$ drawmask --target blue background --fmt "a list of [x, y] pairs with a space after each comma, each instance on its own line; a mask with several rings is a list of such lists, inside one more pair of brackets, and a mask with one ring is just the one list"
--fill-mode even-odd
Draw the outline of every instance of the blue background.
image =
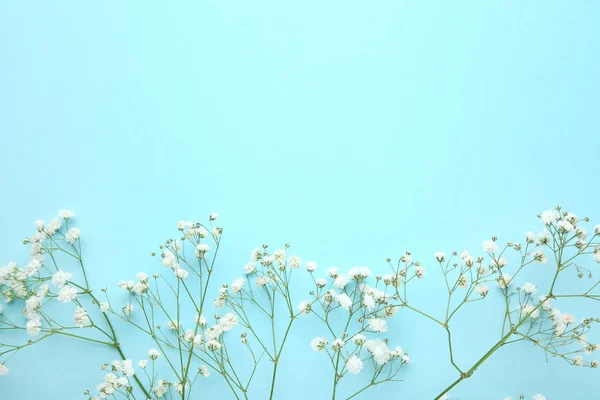
[[[217, 210], [225, 230], [222, 265], [225, 282], [238, 275], [255, 245], [293, 243], [294, 252], [325, 267], [364, 265], [383, 271], [386, 257], [398, 257], [406, 250], [430, 264], [434, 250], [479, 250], [481, 241], [496, 233], [502, 240], [522, 241], [523, 231], [541, 229], [535, 214], [560, 203], [576, 213], [600, 218], [598, 174], [599, 6], [598, 2], [522, 1], [485, 2], [325, 1], [180, 2], [167, 5], [156, 2], [3, 2], [0, 6], [0, 133], [2, 139], [0, 215], [0, 252], [4, 263], [14, 260], [24, 264], [27, 252], [20, 244], [21, 238], [32, 233], [35, 218], [51, 218], [60, 207], [75, 209], [94, 286], [111, 285], [140, 271], [158, 271], [161, 267], [148, 254], [174, 233], [178, 219], [204, 219]], [[598, 371], [571, 368], [527, 346], [518, 345], [496, 354], [470, 379], [451, 392], [454, 399], [498, 399], [508, 395], [543, 393], [553, 400], [581, 398], [579, 390], [599, 391]], [[58, 338], [39, 350], [24, 352], [11, 362], [11, 373], [0, 382], [2, 399], [75, 399], [102, 380], [98, 365], [115, 357], [111, 351]], [[414, 361], [403, 375], [404, 382], [378, 387], [363, 398], [384, 394], [410, 399], [430, 399], [456, 378], [445, 353], [442, 332], [424, 321], [408, 316], [391, 327]], [[317, 332], [296, 333], [284, 356], [279, 389], [281, 399], [328, 398], [331, 371], [325, 358], [309, 351], [308, 340]], [[496, 338], [484, 308], [474, 308], [460, 324], [459, 365], [469, 366]], [[224, 387], [216, 376], [204, 385], [215, 397]], [[436, 306], [442, 291], [421, 296], [421, 304]], [[261, 378], [255, 385], [256, 398], [263, 398], [269, 382]], [[133, 344], [126, 351], [137, 361], [147, 348]]]

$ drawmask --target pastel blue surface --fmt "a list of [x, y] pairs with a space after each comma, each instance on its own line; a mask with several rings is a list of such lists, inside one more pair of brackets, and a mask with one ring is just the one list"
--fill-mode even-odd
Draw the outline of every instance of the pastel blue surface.
[[[383, 272], [386, 257], [398, 257], [410, 248], [416, 258], [431, 264], [433, 251], [479, 250], [481, 241], [494, 234], [504, 241], [521, 241], [525, 230], [541, 230], [535, 214], [558, 204], [600, 222], [598, 171], [599, 30], [600, 4], [590, 2], [530, 1], [480, 2], [382, 1], [377, 3], [318, 1], [189, 2], [168, 5], [148, 2], [103, 2], [99, 4], [72, 2], [5, 2], [0, 5], [0, 128], [2, 143], [0, 162], [0, 250], [2, 265], [13, 259], [23, 264], [28, 255], [20, 240], [32, 232], [34, 219], [51, 217], [64, 206], [76, 210], [90, 275], [96, 289], [162, 267], [148, 255], [165, 239], [174, 235], [178, 219], [203, 219], [218, 210], [224, 228], [223, 281], [239, 276], [251, 250], [258, 244], [291, 242], [295, 253], [318, 262], [321, 273], [329, 266], [368, 265]], [[476, 400], [543, 393], [551, 400], [579, 399], [581, 391], [599, 392], [598, 371], [570, 367], [524, 344], [497, 353], [470, 379], [452, 391], [453, 399]], [[57, 339], [11, 360], [11, 374], [0, 379], [0, 399], [77, 399], [103, 379], [98, 365], [117, 356], [94, 345]], [[447, 361], [443, 334], [425, 321], [409, 316], [397, 319], [389, 333], [412, 355], [413, 363], [403, 373], [404, 382], [379, 386], [361, 398], [431, 399], [457, 377]], [[326, 358], [310, 351], [308, 341], [317, 333], [305, 324], [293, 336], [282, 360], [278, 399], [329, 398], [331, 372]], [[470, 365], [492, 341], [485, 308], [475, 308], [460, 320], [459, 364]], [[203, 393], [215, 398], [231, 398], [215, 375], [204, 386]], [[254, 399], [264, 399], [270, 383], [267, 370], [253, 386]], [[128, 337], [127, 353], [137, 360], [148, 350]], [[422, 304], [436, 307], [443, 291], [421, 297]]]

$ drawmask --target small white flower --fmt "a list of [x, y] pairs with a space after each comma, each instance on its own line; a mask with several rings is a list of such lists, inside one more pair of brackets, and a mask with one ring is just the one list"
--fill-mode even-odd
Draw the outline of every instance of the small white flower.
[[254, 273], [256, 269], [255, 264], [254, 262], [250, 262], [246, 264], [244, 268], [244, 271], [246, 274], [250, 274]]
[[244, 286], [245, 280], [244, 278], [239, 277], [238, 279], [237, 277], [231, 285], [231, 288], [232, 292], [237, 293], [241, 292]]
[[483, 250], [487, 253], [493, 253], [497, 251], [498, 249], [498, 247], [494, 240], [487, 240], [482, 243]]
[[315, 352], [319, 352], [321, 351], [327, 346], [328, 342], [325, 338], [319, 337], [315, 337], [317, 338], [312, 339], [310, 345], [311, 343], [311, 347]]
[[357, 346], [359, 346], [365, 343], [366, 339], [366, 338], [364, 335], [360, 334], [356, 334], [352, 339]]
[[463, 274], [461, 274], [458, 278], [457, 282], [457, 286], [460, 288], [465, 288], [469, 287], [469, 281], [467, 277]]
[[4, 376], [8, 374], [9, 373], [9, 369], [5, 364], [1, 363], [0, 364], [0, 376]]
[[216, 351], [222, 348], [221, 344], [218, 341], [213, 339], [213, 340], [208, 341], [206, 344], [207, 349], [211, 350], [212, 351]]
[[74, 217], [75, 213], [70, 209], [63, 209], [58, 212], [58, 216], [59, 218], [68, 219]]
[[480, 296], [484, 297], [488, 294], [489, 290], [489, 287], [486, 285], [477, 285], [475, 289]]
[[168, 328], [171, 330], [179, 330], [179, 321], [175, 320], [170, 320], [168, 323]]
[[332, 278], [336, 278], [338, 275], [338, 267], [330, 267], [327, 271], [327, 275], [331, 277]]
[[583, 360], [582, 356], [575, 356], [573, 359], [573, 365], [579, 366], [583, 365]]
[[147, 366], [148, 362], [145, 358], [144, 360], [140, 360], [138, 363], [138, 365], [141, 369], [145, 369]]
[[540, 217], [542, 221], [545, 225], [549, 225], [560, 217], [556, 210], [548, 210], [541, 213]]
[[74, 244], [76, 240], [78, 240], [80, 236], [80, 229], [75, 227], [71, 228], [70, 228], [66, 235], [66, 241], [72, 244]]
[[338, 297], [337, 295], [337, 299], [341, 307], [345, 309], [345, 310], [349, 310], [353, 303], [351, 298], [345, 293], [341, 293]]
[[161, 356], [160, 352], [156, 349], [153, 348], [148, 351], [148, 356], [151, 360], [155, 360], [159, 358]]
[[134, 305], [130, 303], [130, 304], [125, 305], [122, 309], [125, 316], [129, 317], [133, 312], [134, 310]]
[[533, 232], [528, 231], [525, 235], [526, 235], [526, 242], [531, 244], [535, 242], [536, 238], [535, 234]]
[[52, 283], [57, 287], [62, 287], [71, 279], [72, 275], [71, 273], [62, 271], [63, 270], [58, 270], [52, 277]]
[[323, 278], [317, 278], [315, 281], [315, 283], [318, 288], [322, 288], [326, 286], [327, 284], [327, 280]]
[[361, 280], [365, 279], [370, 276], [372, 272], [371, 271], [368, 267], [352, 267], [348, 272], [348, 274], [352, 279], [357, 280]]
[[188, 271], [180, 267], [174, 269], [174, 275], [179, 279], [184, 279], [188, 277], [189, 273]]
[[375, 301], [373, 297], [369, 295], [365, 295], [363, 298], [363, 303], [366, 308], [370, 311], [374, 309], [376, 304]]
[[204, 377], [209, 377], [210, 373], [210, 372], [207, 366], [205, 365], [201, 365], [203, 366], [199, 367], [199, 374]]
[[355, 374], [357, 374], [362, 370], [363, 366], [363, 362], [357, 356], [353, 356], [348, 359], [348, 360], [346, 364], [346, 367], [350, 373]]
[[520, 288], [524, 291], [524, 293], [531, 295], [536, 293], [537, 287], [531, 283], [527, 282]]
[[210, 213], [209, 220], [212, 221], [216, 220], [219, 216], [217, 212], [213, 212], [211, 215]]
[[310, 261], [306, 263], [306, 269], [308, 272], [312, 272], [316, 270], [317, 266], [317, 263], [313, 261]]
[[291, 257], [290, 255], [288, 262], [288, 266], [293, 269], [298, 269], [302, 265], [302, 261], [301, 260], [298, 256], [292, 255]]
[[297, 307], [299, 314], [304, 315], [309, 314], [311, 310], [311, 302], [308, 300], [302, 300]]
[[81, 328], [90, 324], [90, 320], [88, 315], [85, 309], [81, 307], [77, 307], [74, 313], [74, 317], [73, 318], [76, 326], [80, 328]]
[[196, 247], [196, 257], [201, 258], [203, 258], [208, 251], [210, 251], [210, 247], [206, 244], [198, 244]]
[[63, 303], [66, 303], [75, 300], [77, 296], [77, 289], [73, 287], [67, 286], [63, 286], [60, 290], [58, 294], [58, 300]]
[[337, 338], [334, 340], [333, 341], [331, 347], [333, 351], [338, 351], [344, 346], [344, 342], [343, 339]]
[[223, 331], [227, 332], [228, 331], [229, 331], [238, 324], [238, 320], [234, 313], [227, 313], [226, 314], [222, 316], [219, 320], [219, 325]]
[[438, 262], [444, 262], [446, 258], [446, 256], [445, 252], [436, 252], [435, 251], [434, 256]]
[[99, 306], [101, 312], [106, 312], [110, 308], [110, 304], [107, 302], [101, 302]]
[[388, 328], [387, 329], [387, 324], [386, 320], [382, 319], [368, 319], [368, 323], [370, 328], [374, 331], [377, 332], [386, 332]]
[[419, 266], [417, 266], [414, 272], [416, 277], [420, 279], [422, 279], [425, 275], [425, 270], [423, 267]]
[[337, 275], [337, 276], [334, 281], [334, 286], [339, 289], [343, 289], [351, 280], [349, 277], [342, 273], [342, 274]]
[[510, 284], [512, 279], [510, 275], [506, 274], [501, 274], [497, 279], [498, 284], [499, 288], [503, 289], [507, 288]]

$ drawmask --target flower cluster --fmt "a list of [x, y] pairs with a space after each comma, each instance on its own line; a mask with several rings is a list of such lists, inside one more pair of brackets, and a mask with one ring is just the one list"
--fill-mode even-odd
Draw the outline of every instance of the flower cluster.
[[[457, 375], [456, 379], [439, 387], [435, 400], [450, 399], [449, 391], [473, 375], [492, 354], [512, 343], [526, 341], [575, 367], [599, 368], [596, 355], [600, 348], [593, 331], [600, 317], [583, 315], [566, 299], [577, 299], [581, 302], [600, 300], [600, 283], [587, 265], [600, 263], [600, 226], [585, 228], [588, 220], [557, 208], [539, 214], [543, 227], [540, 233], [526, 232], [521, 242], [500, 243], [496, 236], [483, 241], [479, 252], [438, 251], [423, 265], [408, 250], [395, 262], [388, 258], [386, 271], [375, 273], [366, 266], [321, 268], [315, 261], [305, 261], [290, 252], [290, 245], [271, 251], [266, 244], [254, 249], [237, 277], [214, 288], [213, 275], [224, 229], [216, 225], [218, 214], [210, 214], [207, 225], [194, 221], [178, 221], [176, 237], [166, 240], [153, 255], [159, 260], [158, 273], [138, 272], [134, 279], [117, 281], [114, 290], [104, 286], [98, 297], [89, 284], [82, 256], [81, 229], [71, 226], [75, 213], [62, 209], [54, 220], [35, 222], [35, 233], [23, 242], [30, 247], [28, 262], [21, 268], [14, 261], [0, 268], [0, 296], [7, 306], [0, 305], [0, 331], [22, 331], [25, 338], [21, 343], [7, 343], [0, 337], [0, 376], [9, 374], [9, 360], [21, 350], [56, 334], [101, 345], [117, 352], [120, 359], [103, 365], [104, 377], [93, 393], [85, 391], [89, 399], [121, 398], [170, 399], [190, 399], [199, 380], [214, 375], [225, 380], [234, 397], [246, 400], [257, 370], [266, 364], [272, 373], [269, 393], [260, 395], [272, 399], [278, 388], [277, 374], [291, 332], [301, 317], [316, 327], [315, 337], [306, 337], [304, 344], [332, 366], [332, 398], [353, 398], [380, 384], [398, 381], [403, 368], [412, 361], [408, 353], [397, 344], [396, 322], [405, 312], [417, 313], [445, 333], [449, 361]], [[453, 334], [456, 316], [474, 302], [488, 301], [493, 296], [502, 303], [500, 339], [473, 364], [466, 364], [455, 351], [454, 341], [462, 339]], [[152, 347], [135, 366], [118, 340], [115, 320], [121, 321], [153, 343]], [[441, 314], [417, 306], [407, 287], [425, 283], [432, 277], [444, 286], [438, 297], [444, 308]], [[342, 380], [356, 375], [366, 376], [365, 385], [345, 394], [351, 385], [341, 385]], [[576, 292], [562, 282], [567, 273], [585, 282]], [[54, 313], [67, 309], [70, 323]], [[532, 400], [545, 400], [544, 396], [536, 393]], [[302, 285], [309, 280], [308, 293]], [[74, 261], [74, 270], [65, 266]]]

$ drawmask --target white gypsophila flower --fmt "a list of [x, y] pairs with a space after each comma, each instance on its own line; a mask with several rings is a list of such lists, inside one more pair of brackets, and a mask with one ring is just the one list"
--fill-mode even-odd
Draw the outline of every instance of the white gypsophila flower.
[[534, 233], [529, 231], [525, 233], [526, 238], [526, 242], [531, 244], [535, 242], [536, 241], [536, 237]]
[[372, 272], [371, 271], [368, 267], [364, 267], [360, 266], [361, 267], [354, 267], [349, 270], [348, 273], [351, 279], [358, 280], [362, 280], [370, 276]]
[[1, 363], [0, 364], [0, 376], [4, 376], [8, 374], [9, 373], [9, 369], [5, 364]]
[[374, 360], [377, 364], [382, 365], [386, 363], [390, 360], [391, 356], [391, 352], [386, 343], [379, 339], [373, 340], [367, 340], [363, 346], [372, 354]]
[[434, 256], [438, 262], [444, 262], [446, 258], [446, 256], [445, 252], [436, 252], [435, 251]]
[[244, 268], [244, 271], [246, 274], [250, 274], [254, 273], [256, 269], [255, 264], [254, 262], [250, 262], [246, 264]]
[[122, 310], [125, 316], [130, 317], [134, 310], [134, 305], [130, 303], [126, 305], [122, 308]]
[[131, 281], [120, 280], [118, 283], [119, 288], [123, 290], [125, 290], [132, 291], [135, 285], [133, 281], [129, 280]]
[[244, 278], [239, 277], [238, 279], [237, 277], [231, 285], [231, 288], [232, 292], [237, 293], [241, 292], [244, 286], [245, 280]]
[[189, 329], [187, 329], [183, 336], [184, 340], [188, 343], [190, 343], [194, 340], [195, 336], [195, 334], [193, 330]]
[[42, 232], [44, 228], [45, 224], [45, 221], [41, 219], [39, 219], [34, 222], [34, 226], [35, 225], [37, 231], [40, 232]]
[[542, 221], [545, 225], [549, 225], [551, 224], [559, 218], [559, 213], [555, 210], [548, 210], [541, 213], [540, 217]]
[[41, 306], [41, 299], [36, 296], [32, 296], [26, 300], [26, 314], [33, 314], [37, 313], [37, 312]]
[[312, 339], [310, 344], [313, 351], [318, 352], [322, 351], [326, 347], [328, 343], [327, 339], [321, 337], [317, 337], [313, 339]]
[[387, 329], [387, 324], [386, 320], [382, 319], [376, 319], [372, 318], [374, 319], [369, 319], [367, 320], [370, 328], [374, 331], [377, 332], [386, 332], [388, 328]]
[[105, 312], [109, 310], [110, 306], [111, 305], [107, 302], [103, 302], [99, 304], [99, 308], [101, 312]]
[[157, 397], [157, 398], [161, 398], [165, 395], [168, 390], [169, 385], [167, 381], [163, 380], [159, 380], [157, 386], [152, 390], [153, 392]]
[[135, 284], [132, 289], [132, 291], [138, 295], [141, 295], [147, 292], [148, 288], [149, 288], [147, 284], [145, 283], [140, 283], [142, 282]]
[[65, 286], [60, 289], [57, 299], [62, 303], [65, 303], [70, 302], [76, 299], [77, 295], [77, 289], [73, 287], [67, 286]]
[[226, 314], [222, 316], [219, 320], [219, 325], [224, 332], [229, 331], [238, 324], [238, 320], [236, 316], [232, 313], [226, 313]]
[[305, 315], [310, 313], [311, 309], [311, 302], [308, 300], [302, 300], [297, 307], [298, 310], [300, 315]]
[[209, 219], [211, 221], [212, 221], [216, 220], [219, 216], [217, 212], [214, 212], [210, 214]]
[[466, 275], [462, 274], [458, 276], [457, 285], [460, 288], [468, 288], [469, 286], [469, 281]]
[[65, 237], [67, 242], [74, 244], [76, 240], [78, 240], [80, 236], [80, 229], [75, 227], [69, 229]]
[[489, 287], [486, 285], [477, 285], [475, 289], [480, 296], [484, 297], [488, 294], [489, 290]]
[[536, 251], [532, 253], [532, 255], [535, 261], [540, 264], [544, 264], [547, 262], [547, 258], [542, 250], [536, 250]]
[[355, 374], [357, 374], [362, 370], [363, 366], [363, 362], [356, 356], [351, 356], [346, 363], [346, 367], [350, 373]]
[[495, 253], [498, 249], [498, 247], [494, 240], [487, 240], [482, 243], [483, 250], [487, 253]]
[[375, 301], [373, 297], [369, 295], [365, 295], [363, 298], [363, 303], [366, 308], [370, 311], [374, 309], [376, 305]]
[[574, 357], [573, 358], [573, 365], [579, 366], [583, 365], [583, 357], [581, 356], [576, 356]]
[[330, 267], [327, 271], [327, 275], [332, 278], [336, 278], [338, 276], [338, 272], [339, 268], [337, 267]]
[[590, 367], [593, 368], [598, 368], [599, 364], [599, 361], [597, 360], [592, 360], [590, 363]]
[[537, 244], [539, 245], [543, 245], [548, 243], [549, 242], [551, 237], [551, 233], [547, 230], [544, 230], [538, 234], [537, 240]]
[[194, 322], [201, 326], [205, 326], [207, 322], [207, 321], [206, 317], [202, 314], [198, 315], [196, 315], [195, 319], [194, 317]]
[[141, 283], [145, 283], [148, 282], [149, 278], [148, 274], [144, 272], [140, 272], [136, 274], [136, 279], [138, 279]]
[[251, 261], [256, 261], [260, 259], [262, 255], [261, 250], [261, 249], [257, 247], [251, 253]]
[[326, 286], [327, 284], [327, 280], [323, 278], [317, 278], [315, 281], [315, 283], [318, 288], [322, 288]]
[[405, 352], [403, 350], [400, 346], [395, 346], [397, 347], [393, 350], [391, 350], [391, 354], [392, 358], [402, 358], [405, 356]]
[[342, 274], [337, 275], [337, 276], [334, 281], [334, 286], [339, 289], [343, 289], [351, 280], [349, 277], [342, 273]]
[[152, 360], [157, 360], [161, 355], [161, 354], [157, 349], [153, 348], [148, 351], [148, 357]]
[[168, 328], [171, 330], [179, 330], [179, 321], [177, 320], [171, 320], [169, 321], [168, 322]]
[[[64, 219], [68, 219], [74, 217], [75, 215], [74, 211], [73, 211], [70, 209], [63, 209], [58, 212], [58, 217]], [[36, 224], [37, 226], [37, 223]]]
[[335, 351], [339, 351], [344, 345], [344, 340], [339, 338], [335, 338], [337, 339], [334, 339], [331, 345], [332, 350]]
[[38, 337], [41, 331], [41, 322], [40, 317], [36, 315], [27, 322], [26, 327], [26, 332], [29, 337]]
[[1, 315], [4, 309], [2, 305], [0, 303], [0, 313]]
[[63, 270], [60, 270], [53, 274], [52, 278], [52, 282], [54, 286], [59, 287], [59, 288], [64, 286], [71, 279], [72, 275], [71, 273], [62, 271]]
[[546, 400], [546, 397], [544, 395], [540, 394], [537, 394], [533, 395], [532, 399], [535, 400]]
[[144, 360], [140, 360], [138, 363], [138, 365], [141, 369], [145, 369], [147, 367], [148, 363], [148, 362], [145, 358]]
[[210, 372], [207, 366], [205, 365], [201, 365], [203, 366], [200, 366], [198, 371], [200, 375], [204, 377], [208, 377], [210, 376]]
[[174, 275], [179, 279], [184, 279], [188, 277], [189, 273], [188, 271], [184, 269], [179, 267], [174, 269]]
[[210, 247], [206, 244], [198, 244], [196, 247], [196, 257], [199, 258], [203, 258], [208, 251], [210, 251]]
[[529, 316], [532, 318], [538, 318], [539, 314], [539, 311], [531, 304], [527, 304], [521, 307], [521, 315], [524, 316]]
[[217, 339], [223, 332], [223, 328], [220, 325], [216, 324], [218, 325], [214, 325], [206, 330], [204, 333], [205, 338], [207, 342], [213, 340]]
[[194, 337], [193, 342], [194, 347], [199, 348], [205, 343], [204, 337], [200, 334], [198, 334]]
[[169, 250], [164, 250], [161, 257], [162, 257], [162, 264], [166, 267], [171, 268], [177, 262], [176, 257], [174, 253]]
[[349, 310], [353, 303], [351, 298], [345, 293], [342, 293], [337, 296], [337, 299], [341, 307], [346, 310]]
[[256, 278], [256, 285], [260, 287], [262, 287], [269, 283], [269, 279], [267, 277], [263, 276], [260, 276]]
[[206, 344], [207, 349], [212, 351], [216, 351], [222, 348], [221, 343], [213, 339], [213, 340], [208, 341]]
[[45, 227], [45, 231], [48, 235], [49, 236], [53, 236], [62, 226], [62, 221], [58, 219], [52, 219]]
[[365, 343], [366, 339], [366, 338], [364, 335], [360, 334], [356, 334], [352, 339], [354, 343], [358, 346], [359, 346]]
[[510, 284], [512, 280], [511, 276], [507, 274], [501, 274], [497, 279], [498, 284], [499, 288], [503, 289], [507, 288]]
[[90, 324], [90, 320], [87, 312], [84, 308], [80, 307], [77, 307], [74, 313], [74, 317], [73, 317], [75, 324], [75, 326], [81, 328]]
[[425, 270], [423, 267], [419, 266], [417, 266], [414, 272], [416, 277], [420, 279], [422, 279], [425, 275]]
[[308, 272], [312, 272], [316, 270], [317, 266], [317, 263], [313, 261], [310, 261], [306, 263], [306, 269]]
[[536, 293], [537, 287], [531, 283], [527, 282], [520, 288], [522, 289], [524, 293], [531, 295]]
[[287, 255], [286, 251], [283, 249], [277, 249], [273, 254], [274, 260], [278, 262], [280, 264], [285, 264], [285, 262]]
[[558, 221], [556, 225], [559, 232], [564, 233], [572, 232], [575, 228], [569, 221], [565, 220]]
[[298, 256], [292, 255], [291, 257], [290, 255], [288, 262], [288, 266], [293, 269], [298, 269], [302, 265], [302, 261], [301, 260]]

